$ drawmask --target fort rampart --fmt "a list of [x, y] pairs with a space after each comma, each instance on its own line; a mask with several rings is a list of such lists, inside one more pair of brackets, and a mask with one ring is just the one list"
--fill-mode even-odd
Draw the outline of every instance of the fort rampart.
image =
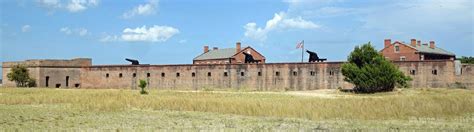
[[[256, 90], [260, 91], [299, 90], [332, 89], [341, 88], [349, 88], [353, 85], [344, 81], [344, 77], [341, 72], [341, 66], [344, 62], [293, 63], [240, 64], [221, 64], [199, 65], [186, 64], [178, 65], [92, 65], [90, 59], [75, 59], [71, 60], [30, 60], [18, 62], [3, 62], [3, 69], [4, 86], [15, 86], [15, 83], [8, 80], [6, 76], [10, 71], [11, 67], [15, 65], [22, 64], [28, 66], [29, 71], [31, 76], [36, 79], [39, 87], [80, 88], [112, 88], [137, 89], [137, 82], [141, 79], [148, 81], [150, 89], [167, 89], [190, 90], [215, 89]], [[450, 60], [445, 60], [441, 61], [404, 61], [394, 62], [402, 72], [414, 78], [410, 83], [412, 87], [423, 88], [457, 87], [461, 85], [472, 89], [474, 86], [474, 65], [464, 64]]]

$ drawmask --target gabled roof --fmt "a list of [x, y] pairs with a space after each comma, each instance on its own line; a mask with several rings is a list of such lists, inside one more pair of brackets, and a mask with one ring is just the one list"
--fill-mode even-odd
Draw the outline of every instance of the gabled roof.
[[211, 50], [209, 51], [200, 55], [193, 59], [194, 60], [200, 60], [217, 59], [230, 58], [236, 54], [236, 48], [223, 48], [225, 49]]
[[[445, 50], [441, 48], [435, 46], [435, 48], [431, 48], [430, 49], [429, 44], [420, 44], [422, 45], [418, 46], [419, 45], [413, 46], [409, 44], [404, 44], [406, 43], [402, 42], [397, 41], [392, 44], [392, 45], [397, 43], [398, 44], [402, 44], [414, 49], [419, 53], [436, 54], [444, 55], [455, 56], [455, 54], [451, 52]], [[383, 50], [386, 48], [382, 49]]]
[[261, 56], [265, 59], [265, 57], [256, 50], [252, 48], [249, 46], [247, 47], [246, 47], [232, 56], [233, 57], [237, 55], [242, 52], [247, 51], [247, 49], [253, 49], [251, 50], [255, 51], [255, 53], [259, 54]]
[[198, 56], [192, 60], [201, 60], [218, 59], [223, 59], [232, 58], [239, 54], [240, 53], [246, 51], [247, 49], [251, 49], [255, 51], [255, 53], [259, 54], [260, 56], [264, 57], [264, 56], [254, 49], [249, 46], [242, 49], [238, 52], [236, 54], [236, 48], [228, 48], [213, 50], [211, 50]]

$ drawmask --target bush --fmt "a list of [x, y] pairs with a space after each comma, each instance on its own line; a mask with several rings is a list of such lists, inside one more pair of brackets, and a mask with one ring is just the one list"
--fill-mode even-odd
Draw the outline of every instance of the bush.
[[26, 66], [20, 65], [16, 65], [12, 67], [10, 72], [7, 75], [8, 80], [13, 81], [15, 81], [17, 87], [34, 87], [36, 86], [36, 82], [35, 79], [34, 79], [29, 76], [29, 71]]
[[36, 81], [35, 79], [31, 78], [30, 78], [27, 83], [28, 87], [36, 87], [37, 86]]
[[147, 82], [144, 80], [139, 80], [139, 86], [141, 89], [140, 94], [148, 94], [147, 90], [146, 92], [145, 89], [146, 85], [147, 87]]
[[394, 86], [403, 87], [408, 87], [407, 81], [411, 81], [410, 77], [406, 76], [395, 66], [389, 61], [387, 60], [372, 47], [369, 43], [365, 44], [360, 47], [356, 46], [353, 52], [352, 51], [348, 58], [348, 62], [342, 65], [342, 73], [345, 77], [344, 80], [351, 83], [355, 85], [354, 92], [361, 93], [369, 93], [391, 91], [396, 87]]

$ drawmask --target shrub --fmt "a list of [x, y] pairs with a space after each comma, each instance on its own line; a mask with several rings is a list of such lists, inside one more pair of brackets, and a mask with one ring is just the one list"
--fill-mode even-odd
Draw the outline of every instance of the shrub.
[[7, 74], [7, 76], [8, 80], [13, 81], [15, 81], [17, 87], [23, 87], [36, 86], [36, 83], [34, 79], [30, 78], [29, 73], [29, 71], [26, 66], [20, 65], [16, 65], [12, 67], [10, 73]]
[[141, 80], [140, 78], [139, 82], [139, 86], [141, 89], [140, 94], [148, 94], [147, 90], [146, 92], [145, 89], [146, 85], [147, 87], [147, 82], [145, 80]]
[[36, 81], [35, 79], [31, 78], [29, 78], [27, 83], [28, 87], [36, 87], [37, 86]]
[[345, 77], [344, 80], [351, 83], [355, 85], [354, 92], [363, 93], [372, 93], [377, 92], [392, 91], [395, 86], [404, 87], [408, 87], [407, 81], [411, 81], [410, 77], [404, 75], [397, 67], [387, 60], [371, 46], [369, 41], [369, 43], [362, 45], [361, 47], [357, 46], [355, 48], [351, 53], [348, 58], [348, 62], [342, 65], [342, 73]]

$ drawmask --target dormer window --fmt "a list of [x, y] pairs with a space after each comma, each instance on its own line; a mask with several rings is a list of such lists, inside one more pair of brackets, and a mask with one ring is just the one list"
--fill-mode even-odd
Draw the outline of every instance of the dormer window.
[[397, 43], [394, 47], [395, 49], [395, 53], [399, 53], [400, 52], [400, 48], [398, 44]]

